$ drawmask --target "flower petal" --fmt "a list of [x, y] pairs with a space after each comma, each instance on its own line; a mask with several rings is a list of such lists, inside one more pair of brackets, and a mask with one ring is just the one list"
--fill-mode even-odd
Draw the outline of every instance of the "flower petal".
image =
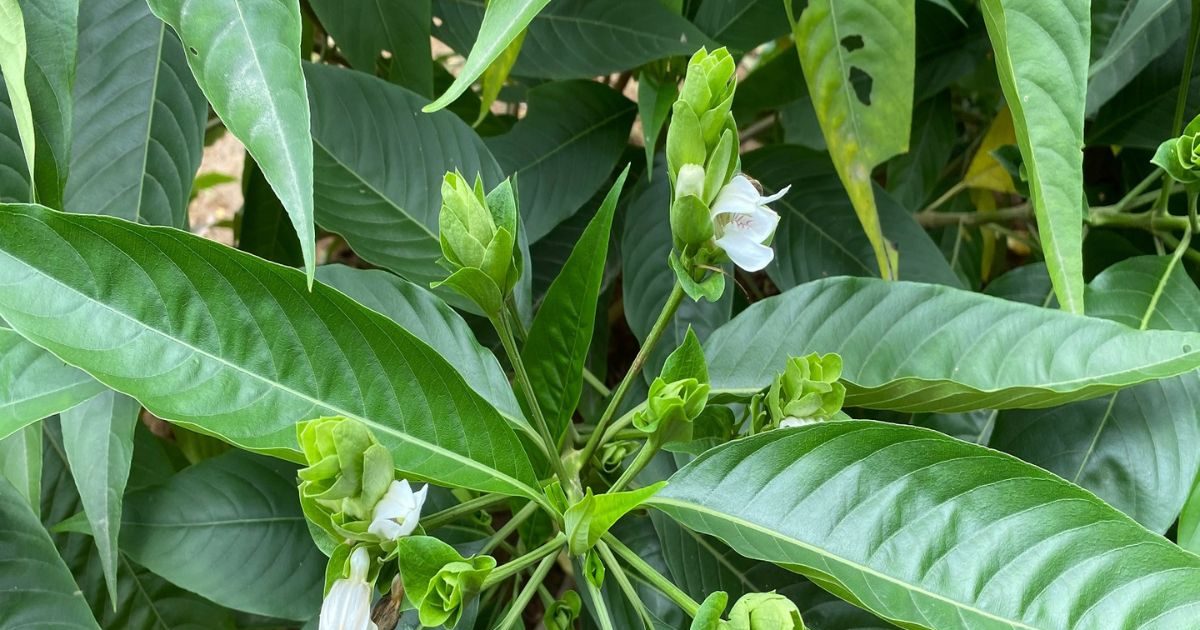
[[753, 212], [733, 215], [722, 225], [722, 236], [736, 234], [749, 239], [757, 243], [761, 243], [767, 240], [775, 230], [780, 220], [779, 215], [769, 208], [763, 207], [757, 207]]
[[767, 266], [773, 258], [773, 249], [748, 238], [741, 234], [734, 232], [716, 240], [716, 244], [722, 248], [729, 257], [738, 267], [751, 272], [759, 271]]
[[764, 206], [767, 204], [772, 203], [782, 198], [790, 191], [791, 185], [788, 185], [773, 195], [759, 199], [759, 204]]
[[753, 212], [758, 205], [761, 197], [758, 191], [750, 180], [743, 175], [739, 174], [720, 190], [711, 207], [711, 213], [714, 218], [719, 215], [728, 213], [739, 214]]

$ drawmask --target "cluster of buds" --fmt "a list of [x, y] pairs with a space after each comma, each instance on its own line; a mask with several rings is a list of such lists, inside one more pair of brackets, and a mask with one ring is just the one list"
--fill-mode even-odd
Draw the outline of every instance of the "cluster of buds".
[[755, 182], [739, 172], [740, 167], [738, 134], [731, 111], [736, 85], [736, 65], [729, 53], [723, 48], [710, 53], [701, 48], [690, 60], [678, 100], [674, 103], [667, 138], [668, 169], [673, 189], [670, 217], [674, 243], [671, 264], [686, 291], [694, 298], [718, 299], [725, 288], [721, 273], [710, 273], [712, 266], [730, 260], [747, 271], [760, 271], [773, 259], [773, 251], [766, 244], [774, 234], [780, 217], [766, 205], [786, 195], [786, 188], [775, 195], [764, 197]]
[[676, 441], [687, 441], [691, 439], [693, 421], [700, 416], [706, 407], [710, 390], [709, 379], [702, 348], [695, 334], [689, 326], [682, 344], [668, 357], [660, 374], [650, 385], [646, 407], [634, 415], [633, 423], [636, 428], [649, 435], [660, 444]]
[[728, 595], [720, 590], [709, 595], [702, 604], [694, 619], [691, 630], [806, 630], [798, 608], [790, 599], [774, 592], [762, 593], [747, 593], [740, 598], [731, 609], [727, 620], [722, 620], [720, 616], [724, 610], [728, 601]]
[[1187, 125], [1180, 136], [1163, 142], [1157, 150], [1152, 162], [1162, 168], [1175, 180], [1181, 183], [1191, 192], [1200, 191], [1200, 115]]
[[399, 567], [406, 596], [416, 607], [422, 627], [443, 627], [452, 628], [457, 626], [467, 605], [482, 589], [484, 581], [496, 566], [495, 559], [484, 554], [467, 558], [461, 556], [452, 546], [436, 538], [425, 536], [414, 536], [401, 541], [398, 551]]
[[791, 357], [783, 373], [777, 377], [767, 392], [766, 404], [772, 423], [781, 428], [796, 427], [830, 419], [841, 410], [846, 392], [845, 387], [839, 380], [842, 370], [842, 358], [834, 353], [819, 356], [814, 353], [803, 357]]
[[452, 274], [434, 286], [446, 285], [471, 300], [487, 315], [493, 317], [500, 312], [521, 274], [522, 260], [517, 246], [519, 220], [516, 200], [511, 183], [507, 180], [485, 195], [482, 179], [477, 176], [473, 187], [457, 171], [446, 174], [441, 187], [442, 203], [439, 216], [440, 244], [443, 256], [441, 262]]

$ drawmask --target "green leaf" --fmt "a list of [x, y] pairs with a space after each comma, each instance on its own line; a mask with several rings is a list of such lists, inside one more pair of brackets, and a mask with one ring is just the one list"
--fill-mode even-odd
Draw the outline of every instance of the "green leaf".
[[615, 90], [594, 81], [571, 81], [545, 84], [529, 90], [527, 98], [528, 112], [506, 135], [490, 138], [485, 142], [507, 175], [513, 177], [517, 184], [520, 211], [530, 242], [537, 242], [557, 225], [571, 216], [609, 180], [628, 143], [630, 128], [636, 112], [635, 105]]
[[325, 558], [311, 540], [300, 506], [295, 483], [296, 465], [235, 450], [188, 468], [161, 485], [126, 495], [120, 548], [133, 560], [178, 586], [230, 608], [284, 619], [306, 620], [316, 615], [321, 602]]
[[286, 208], [299, 237], [310, 285], [315, 271], [315, 237], [313, 201], [313, 150], [310, 138], [308, 96], [299, 57], [301, 28], [300, 6], [297, 0], [264, 3], [241, 0], [149, 0], [151, 10], [178, 33], [187, 52], [187, 60], [199, 85], [228, 130], [241, 140]]
[[[28, 176], [24, 182], [32, 181], [35, 174], [35, 135], [30, 98], [25, 84], [27, 55], [24, 19], [18, 0], [0, 0], [0, 76], [4, 76], [5, 100], [16, 134], [5, 136], [16, 141], [17, 146], [24, 158]], [[17, 170], [15, 163], [5, 163], [7, 167]]]
[[[957, 138], [956, 122], [951, 110], [951, 99], [947, 94], [930, 99], [917, 106], [914, 112], [910, 151], [888, 162], [887, 167], [888, 190], [902, 207], [912, 212], [918, 211], [929, 201], [944, 168], [949, 161]], [[900, 264], [903, 270], [904, 260], [902, 255]]]
[[46, 531], [21, 494], [6, 480], [0, 478], [0, 628], [41, 628], [45, 627], [99, 629], [71, 575]]
[[[537, 14], [548, 4], [550, 0], [514, 0], [506, 2], [497, 2], [480, 18], [475, 44], [470, 50], [465, 63], [451, 86], [434, 102], [424, 107], [426, 113], [434, 112], [447, 106], [470, 87], [473, 82], [508, 48], [509, 44], [523, 32]], [[484, 10], [484, 4], [480, 1], [479, 8], [481, 15]], [[461, 52], [465, 47], [458, 48]]]
[[1190, 623], [1200, 605], [1200, 559], [1147, 531], [1089, 493], [1018, 459], [924, 429], [866, 421], [841, 421], [770, 432], [715, 448], [672, 476], [669, 486], [649, 502], [693, 529], [719, 537], [747, 557], [773, 561], [803, 573], [828, 590], [905, 628], [1006, 628], [1173, 627]]
[[[812, 0], [793, 22], [793, 32], [809, 92], [833, 162], [873, 248], [880, 273], [885, 278], [896, 277], [891, 249], [882, 232], [870, 177], [873, 167], [908, 149], [911, 122], [915, 55], [914, 0], [877, 3], [841, 2], [837, 0]], [[788, 2], [788, 20], [794, 18]]]
[[241, 222], [238, 237], [238, 248], [267, 260], [289, 266], [297, 267], [303, 264], [303, 254], [294, 228], [288, 219], [286, 210], [252, 159], [248, 158], [243, 176], [243, 192], [244, 202], [241, 212]]
[[445, 279], [447, 272], [435, 262], [442, 256], [437, 234], [441, 183], [447, 171], [459, 170], [470, 182], [480, 173], [488, 190], [504, 177], [482, 140], [453, 113], [420, 114], [426, 100], [404, 89], [368, 75], [326, 65], [308, 65], [304, 68], [309, 82], [313, 116], [312, 129], [316, 164], [314, 172], [317, 220], [324, 228], [344, 236], [351, 247], [364, 259], [395, 272], [413, 282], [424, 285]]
[[0, 80], [0, 202], [28, 202], [32, 200], [33, 192], [31, 184], [32, 174], [26, 165], [18, 123], [5, 84]]
[[737, 51], [750, 51], [760, 44], [786, 35], [789, 31], [784, 3], [778, 0], [707, 0], [700, 5], [694, 20], [696, 26], [709, 35], [716, 41]]
[[1092, 21], [1091, 62], [1088, 70], [1086, 114], [1091, 116], [1151, 62], [1164, 53], [1187, 31], [1189, 4], [1186, 0], [1131, 0], [1117, 3], [1095, 2], [1092, 7]]
[[0, 327], [0, 440], [41, 419], [68, 409], [100, 393], [105, 388], [83, 371], [65, 363], [57, 357], [25, 339], [13, 330]]
[[432, 348], [461, 375], [470, 386], [515, 425], [522, 425], [523, 430], [530, 430], [504, 371], [493, 353], [479, 344], [470, 328], [460, 315], [428, 290], [382, 271], [356, 269], [340, 265], [326, 265], [318, 268], [318, 280], [344, 293], [363, 305], [386, 316]]
[[1084, 284], [1082, 268], [1083, 169], [1083, 130], [1090, 29], [1089, 0], [1046, 2], [1039, 0], [983, 0], [981, 7], [993, 46], [1001, 85], [1011, 113], [1028, 180], [1042, 247], [1056, 295], [1063, 309], [1073, 313], [1084, 313]]
[[[1039, 408], [1087, 399], [1135, 384], [1185, 373], [1200, 365], [1200, 334], [1168, 331], [1139, 331], [1118, 323], [1015, 303], [979, 294], [938, 286], [857, 278], [832, 278], [812, 282], [754, 304], [712, 335], [705, 346], [715, 396], [723, 392], [750, 394], [770, 384], [772, 378], [784, 369], [788, 356], [835, 352], [843, 356], [847, 406], [912, 411], [962, 411], [984, 408]], [[1020, 359], [1015, 358], [1012, 349], [1020, 348]]]
[[[599, 75], [622, 71], [671, 56], [690, 55], [702, 46], [714, 44], [707, 36], [684, 18], [656, 1], [632, 0], [557, 0], [551, 3], [532, 20], [526, 19], [528, 30], [513, 75], [549, 79], [589, 79]], [[484, 0], [435, 0], [435, 14], [442, 18], [443, 24], [434, 34], [460, 53], [465, 50], [475, 33], [480, 33], [479, 41], [493, 42], [492, 36], [484, 37]]]
[[545, 416], [552, 437], [560, 442], [570, 423], [582, 391], [582, 374], [591, 344], [600, 290], [606, 265], [613, 217], [628, 171], [628, 166], [613, 185], [597, 213], [579, 239], [561, 272], [551, 285], [534, 320], [522, 355], [540, 407]]
[[638, 113], [641, 124], [646, 158], [646, 172], [652, 174], [654, 169], [654, 155], [657, 150], [660, 133], [668, 118], [673, 104], [678, 95], [678, 86], [673, 82], [662, 82], [654, 77], [648, 72], [644, 71], [639, 77], [637, 89], [638, 99]]
[[[1200, 374], [1193, 372], [1173, 378], [1149, 382], [1106, 396], [1061, 407], [1032, 411], [1005, 411], [997, 417], [990, 445], [1059, 475], [1091, 491], [1154, 532], [1165, 532], [1175, 521], [1200, 467], [1200, 394]], [[1087, 287], [1088, 313], [1137, 328], [1149, 310], [1148, 326], [1153, 329], [1200, 332], [1200, 291], [1179, 266], [1166, 278], [1170, 257], [1131, 258], [1105, 270]]]
[[99, 561], [102, 567], [110, 598], [115, 605], [117, 601], [119, 557], [118, 548], [123, 499], [132, 461], [134, 430], [142, 407], [132, 398], [109, 390], [61, 414], [61, 425], [66, 456], [72, 470], [87, 519], [99, 550]]
[[613, 525], [624, 516], [641, 505], [665, 486], [667, 482], [663, 481], [634, 490], [593, 495], [589, 487], [585, 496], [577, 503], [568, 508], [564, 514], [564, 528], [568, 539], [571, 554], [578, 556], [588, 552]]
[[27, 426], [6, 438], [0, 439], [0, 478], [5, 479], [24, 497], [26, 503], [31, 506], [35, 516], [40, 515], [41, 480], [42, 474], [42, 427], [38, 421]]
[[[404, 475], [478, 490], [536, 496], [531, 466], [509, 426], [436, 352], [390, 320], [321, 284], [308, 292], [303, 274], [176, 230], [139, 226], [111, 218], [60, 214], [34, 206], [0, 206], [0, 284], [0, 314], [12, 327], [87, 370], [112, 388], [135, 397], [155, 415], [248, 448], [298, 459], [294, 423], [322, 416], [345, 416], [367, 424], [390, 451]], [[79, 260], [78, 265], [55, 264], [64, 260]]]
[[[1183, 548], [1193, 553], [1200, 553], [1200, 483], [1194, 483], [1180, 514], [1177, 529], [1177, 542]], [[1200, 481], [1199, 475], [1196, 481]]]
[[125, 555], [121, 556], [117, 584], [118, 592], [115, 608], [108, 602], [98, 556], [93, 549], [86, 562], [73, 567], [76, 580], [92, 607], [93, 613], [103, 628], [120, 628], [124, 630], [235, 630], [237, 626], [232, 612], [173, 585], [160, 577], [130, 561]]
[[26, 42], [28, 49], [25, 78], [33, 120], [33, 128], [36, 141], [34, 180], [38, 203], [61, 209], [70, 160], [70, 135], [72, 127], [72, 85], [76, 65], [79, 0], [17, 0], [24, 17]]
[[[789, 145], [774, 145], [742, 155], [742, 165], [745, 172], [759, 180], [768, 194], [790, 185], [792, 192], [771, 206], [782, 216], [773, 241], [776, 257], [767, 272], [778, 287], [785, 290], [812, 280], [839, 275], [874, 276], [877, 272], [872, 245], [862, 230], [850, 200], [827, 154]], [[941, 252], [907, 210], [896, 202], [889, 193], [876, 185], [875, 197], [884, 234], [900, 252], [899, 279], [957, 286], [961, 284]]]
[[[1175, 133], [1172, 129], [1175, 105], [1179, 94], [1181, 76], [1189, 38], [1180, 37], [1166, 52], [1151, 63], [1098, 111], [1092, 124], [1087, 128], [1087, 144], [1108, 144], [1153, 149]], [[1200, 64], [1194, 64], [1184, 111], [1193, 112], [1200, 108]]]
[[70, 171], [64, 195], [64, 209], [70, 212], [116, 216], [138, 222], [187, 228], [187, 207], [196, 171], [200, 163], [208, 104], [186, 65], [185, 53], [178, 39], [153, 15], [144, 0], [90, 0], [79, 5], [79, 60], [76, 70]]
[[340, 0], [312, 0], [310, 4], [315, 14], [353, 67], [368, 74], [374, 74], [382, 50], [390, 53], [389, 80], [427, 98], [433, 97], [433, 66], [431, 59], [430, 38], [431, 12], [429, 0], [369, 0], [361, 2], [344, 2]]

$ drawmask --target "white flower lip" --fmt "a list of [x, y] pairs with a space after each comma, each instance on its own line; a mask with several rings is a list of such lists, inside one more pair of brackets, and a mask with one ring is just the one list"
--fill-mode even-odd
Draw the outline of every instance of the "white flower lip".
[[411, 534], [418, 525], [422, 508], [428, 492], [428, 485], [424, 486], [418, 491], [414, 493], [407, 479], [392, 482], [383, 498], [375, 506], [372, 515], [372, 520], [367, 531], [386, 540], [393, 541]]
[[350, 556], [350, 576], [335, 581], [322, 604], [319, 619], [319, 630], [378, 630], [376, 624], [371, 621], [372, 585], [366, 581], [370, 566], [370, 557], [365, 547], [357, 547]]
[[774, 255], [773, 249], [763, 244], [774, 232], [780, 220], [780, 216], [766, 205], [781, 198], [791, 189], [789, 185], [772, 196], [762, 196], [749, 178], [739, 174], [720, 190], [711, 208], [715, 234], [715, 241], [738, 267], [750, 272], [759, 271], [770, 263]]

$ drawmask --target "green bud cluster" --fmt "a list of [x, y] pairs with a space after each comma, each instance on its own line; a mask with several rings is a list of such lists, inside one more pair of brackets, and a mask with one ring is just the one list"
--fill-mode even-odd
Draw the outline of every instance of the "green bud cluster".
[[334, 544], [348, 540], [379, 542], [377, 537], [367, 532], [374, 506], [382, 499], [395, 477], [392, 455], [387, 448], [378, 443], [369, 430], [359, 422], [341, 417], [326, 417], [300, 423], [297, 428], [299, 443], [308, 466], [298, 471], [301, 505], [308, 519], [329, 535]]
[[702, 349], [694, 331], [689, 327], [680, 346], [669, 355], [659, 376], [651, 383], [645, 408], [634, 415], [632, 422], [636, 428], [651, 435], [660, 443], [691, 440], [692, 422], [701, 415], [706, 406], [710, 389], [708, 373]]
[[783, 373], [777, 377], [767, 392], [766, 403], [771, 419], [776, 426], [789, 418], [801, 421], [816, 421], [829, 419], [839, 412], [845, 399], [845, 386], [839, 382], [842, 370], [842, 359], [838, 354], [832, 353], [821, 356], [814, 353], [803, 357], [791, 357]]
[[397, 559], [406, 596], [416, 607], [422, 627], [456, 627], [467, 605], [482, 589], [484, 581], [498, 564], [492, 556], [479, 555], [468, 558], [462, 556], [451, 546], [436, 538], [425, 536], [414, 536], [399, 540], [397, 551]]
[[522, 262], [516, 244], [518, 236], [518, 212], [513, 188], [507, 180], [485, 195], [482, 180], [478, 175], [472, 187], [458, 172], [446, 173], [441, 189], [442, 202], [439, 218], [440, 243], [443, 256], [442, 263], [451, 273], [449, 278], [432, 286], [447, 285], [471, 300], [489, 315], [497, 314], [520, 277]]
[[691, 630], [806, 630], [798, 608], [790, 599], [773, 591], [766, 593], [747, 593], [740, 598], [731, 609], [727, 621], [719, 618], [728, 603], [728, 595], [722, 591], [717, 591], [710, 594], [701, 605], [690, 626]]
[[1162, 168], [1175, 180], [1183, 184], [1192, 192], [1200, 190], [1200, 115], [1187, 125], [1180, 136], [1166, 141], [1161, 144], [1151, 162]]
[[572, 590], [567, 590], [562, 597], [549, 605], [543, 618], [543, 622], [547, 630], [571, 630], [575, 627], [574, 623], [581, 613], [582, 607], [582, 601], [578, 593]]

